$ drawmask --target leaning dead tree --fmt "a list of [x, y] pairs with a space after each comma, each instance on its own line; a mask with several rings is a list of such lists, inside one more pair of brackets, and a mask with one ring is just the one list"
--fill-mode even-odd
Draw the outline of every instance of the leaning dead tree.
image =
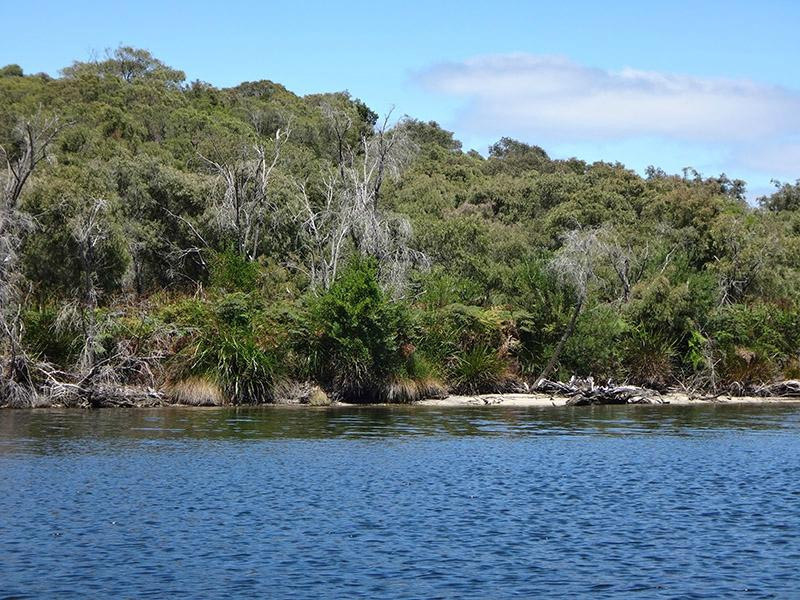
[[590, 286], [596, 280], [596, 271], [598, 262], [603, 252], [604, 245], [598, 236], [598, 230], [587, 230], [577, 229], [564, 234], [562, 246], [547, 266], [561, 282], [573, 292], [575, 300], [570, 318], [552, 353], [550, 358], [533, 386], [537, 387], [552, 373], [568, 340], [572, 335], [586, 300]]
[[49, 147], [61, 129], [58, 118], [38, 115], [34, 118], [20, 120], [15, 129], [13, 147], [0, 147], [0, 158], [5, 164], [5, 169], [0, 176], [2, 191], [0, 198], [0, 327], [4, 343], [0, 343], [0, 351], [5, 346], [8, 360], [0, 381], [3, 388], [10, 384], [19, 384], [30, 386], [30, 376], [27, 361], [20, 345], [21, 279], [18, 269], [18, 252], [24, 235], [33, 225], [31, 218], [20, 210], [19, 204], [21, 195], [31, 176], [39, 164], [47, 158]]
[[284, 146], [291, 136], [291, 129], [288, 124], [285, 128], [277, 130], [272, 140], [267, 144], [259, 142], [250, 146], [243, 146], [225, 157], [214, 158], [198, 154], [210, 170], [220, 178], [223, 191], [221, 199], [214, 207], [214, 220], [221, 231], [232, 233], [235, 243], [235, 248], [238, 254], [252, 261], [258, 256], [258, 250], [270, 225], [270, 218], [277, 208], [271, 197], [270, 186]]

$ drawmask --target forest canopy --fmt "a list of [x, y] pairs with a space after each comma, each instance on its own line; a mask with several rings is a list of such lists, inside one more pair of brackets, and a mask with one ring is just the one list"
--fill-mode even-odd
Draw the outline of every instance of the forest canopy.
[[658, 388], [745, 391], [749, 386], [800, 376], [800, 182], [777, 182], [774, 193], [748, 205], [743, 181], [686, 170], [674, 175], [652, 166], [642, 176], [618, 163], [552, 159], [542, 147], [503, 137], [485, 155], [469, 150], [438, 124], [396, 114], [380, 115], [347, 92], [298, 95], [266, 79], [221, 89], [186, 76], [142, 49], [120, 47], [101, 59], [66, 66], [59, 77], [26, 73], [16, 63], [0, 68], [0, 189], [0, 404], [24, 404], [42, 396], [66, 398], [89, 385], [143, 386], [188, 402], [265, 403], [318, 386], [330, 397], [349, 401], [408, 401], [438, 395], [524, 389], [542, 379], [590, 376]]

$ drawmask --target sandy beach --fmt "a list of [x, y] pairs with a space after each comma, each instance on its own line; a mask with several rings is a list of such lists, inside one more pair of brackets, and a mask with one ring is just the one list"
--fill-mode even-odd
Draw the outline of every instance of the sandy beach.
[[[414, 405], [425, 406], [451, 406], [456, 407], [493, 405], [519, 407], [567, 407], [567, 397], [544, 394], [518, 394], [489, 394], [473, 396], [452, 395], [444, 399], [431, 399], [419, 401]], [[661, 402], [656, 401], [649, 406], [669, 405], [750, 404], [800, 404], [800, 398], [792, 397], [731, 396], [725, 395], [699, 398], [680, 393], [670, 393], [654, 397]]]

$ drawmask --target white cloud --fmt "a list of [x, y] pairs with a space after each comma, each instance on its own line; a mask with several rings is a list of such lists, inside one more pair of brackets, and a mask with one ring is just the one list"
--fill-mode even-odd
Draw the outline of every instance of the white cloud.
[[793, 181], [800, 179], [800, 141], [794, 140], [777, 140], [751, 145], [738, 151], [735, 156], [736, 163], [758, 171], [770, 173], [774, 177], [780, 179], [789, 179]]
[[[584, 66], [562, 57], [524, 54], [481, 56], [461, 63], [448, 63], [435, 66], [417, 76], [426, 89], [465, 99], [465, 104], [458, 120], [459, 129], [481, 133], [519, 135], [544, 141], [619, 140], [648, 136], [682, 141], [724, 144], [734, 156], [744, 155], [747, 146], [774, 145], [778, 138], [800, 134], [800, 92], [745, 80], [705, 78], [630, 69], [611, 71]], [[800, 156], [786, 156], [790, 164], [782, 166], [800, 171]]]

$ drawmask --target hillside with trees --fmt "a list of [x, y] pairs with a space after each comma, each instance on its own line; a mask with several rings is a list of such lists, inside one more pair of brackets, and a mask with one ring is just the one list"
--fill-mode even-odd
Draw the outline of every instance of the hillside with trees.
[[95, 405], [115, 390], [192, 404], [241, 404], [329, 398], [355, 402], [407, 402], [426, 397], [526, 389], [542, 380], [586, 376], [655, 388], [742, 393], [758, 385], [800, 376], [800, 183], [776, 183], [775, 192], [752, 206], [745, 199], [745, 182], [686, 171], [674, 176], [651, 166], [644, 177], [618, 163], [552, 159], [542, 148], [503, 137], [484, 156], [469, 150], [436, 123], [377, 113], [346, 92], [297, 96], [276, 82], [254, 81], [223, 89], [186, 77], [143, 50], [121, 47], [103, 59], [71, 64], [56, 79], [11, 65], [0, 69], [0, 273], [0, 406]]

